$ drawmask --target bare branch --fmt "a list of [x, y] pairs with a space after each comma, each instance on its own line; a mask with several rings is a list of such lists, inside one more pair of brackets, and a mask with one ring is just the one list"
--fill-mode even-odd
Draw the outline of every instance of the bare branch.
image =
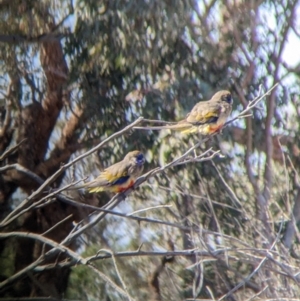
[[[128, 296], [127, 292], [122, 289], [117, 285], [103, 273], [99, 271], [96, 267], [89, 263], [88, 266], [106, 282], [122, 295], [125, 297], [129, 297]], [[129, 300], [131, 300], [130, 298]]]
[[[248, 281], [260, 270], [264, 263], [268, 260], [268, 256], [266, 255], [260, 262], [259, 264], [253, 271], [246, 279], [242, 281], [227, 293], [217, 300], [220, 301], [224, 299], [225, 299], [230, 296], [230, 295], [241, 287]], [[279, 240], [281, 232], [282, 224], [281, 222], [281, 226], [275, 239], [269, 250], [270, 251], [272, 251]]]
[[107, 282], [121, 294], [127, 296], [127, 293], [119, 287], [111, 280], [104, 274], [97, 269], [90, 263], [85, 259], [78, 255], [74, 252], [68, 248], [61, 245], [49, 239], [37, 234], [32, 233], [16, 232], [10, 232], [8, 233], [0, 233], [0, 239], [3, 239], [13, 237], [20, 237], [34, 239], [40, 241], [53, 247], [53, 249], [41, 256], [34, 262], [7, 279], [1, 282], [0, 283], [0, 289], [13, 282], [21, 277], [25, 274], [31, 271], [36, 267], [44, 262], [46, 259], [51, 257], [58, 252], [63, 252], [69, 256], [73, 259], [72, 264], [81, 264], [86, 265], [96, 272], [99, 276]]
[[120, 131], [115, 133], [109, 137], [104, 140], [96, 146], [90, 150], [74, 159], [74, 160], [63, 166], [55, 173], [45, 181], [44, 181], [35, 174], [19, 165], [20, 164], [14, 164], [7, 167], [3, 167], [0, 171], [3, 171], [9, 169], [20, 169], [20, 171], [25, 173], [29, 175], [39, 183], [42, 185], [29, 196], [12, 212], [3, 220], [1, 224], [4, 224], [14, 215], [30, 205], [33, 201], [39, 195], [62, 173], [68, 168], [80, 160], [95, 152], [101, 148], [105, 145], [111, 140], [120, 136], [142, 121], [143, 118], [139, 118], [131, 124], [126, 127]]
[[[1, 156], [0, 159], [0, 161], [2, 161], [10, 155], [14, 153], [19, 147], [22, 143], [26, 141], [26, 139], [24, 139], [19, 142], [19, 143], [5, 151]], [[1, 169], [0, 167], [0, 172], [3, 171], [5, 171], [5, 169], [1, 170]], [[26, 169], [27, 171], [25, 172], [25, 169], [23, 170], [26, 174], [28, 170]], [[12, 167], [15, 168], [17, 167]], [[12, 168], [7, 168], [10, 169]]]
[[247, 113], [257, 106], [257, 104], [274, 90], [278, 85], [278, 83], [276, 83], [266, 92], [262, 95], [260, 97], [262, 87], [261, 86], [259, 92], [258, 96], [248, 103], [246, 108], [241, 112], [234, 118], [230, 120], [224, 124], [224, 127], [228, 126], [228, 125], [238, 119], [245, 117], [246, 113]]
[[2, 232], [0, 234], [0, 239], [10, 238], [15, 237], [19, 237], [33, 239], [39, 241], [52, 247], [57, 251], [59, 251], [68, 254], [69, 256], [74, 258], [80, 262], [84, 264], [86, 264], [85, 260], [70, 249], [64, 246], [59, 244], [54, 241], [39, 234], [32, 233], [20, 232], [15, 231], [13, 232], [6, 232], [8, 233]]
[[107, 252], [111, 254], [111, 257], [113, 261], [113, 263], [115, 267], [116, 272], [125, 292], [126, 292], [127, 297], [129, 301], [133, 300], [134, 299], [130, 296], [123, 278], [122, 277], [118, 268], [117, 264], [116, 259], [113, 252], [110, 250], [105, 250], [105, 252]]
[[[7, 233], [0, 233], [0, 239], [10, 238], [13, 237], [17, 237], [28, 238], [40, 241], [54, 248], [55, 249], [52, 249], [55, 253], [60, 252], [66, 253], [67, 254], [78, 262], [83, 262], [81, 263], [86, 264], [86, 260], [81, 257], [71, 250], [66, 247], [64, 247], [53, 241], [48, 238], [42, 236], [38, 234], [21, 232], [9, 232]], [[48, 253], [50, 253], [53, 257], [53, 251], [52, 254], [49, 252], [46, 254], [41, 256], [35, 261], [21, 270], [16, 273], [12, 276], [5, 280], [1, 282], [0, 283], [0, 289], [11, 283], [15, 281], [30, 271], [37, 266], [43, 263], [46, 258]]]

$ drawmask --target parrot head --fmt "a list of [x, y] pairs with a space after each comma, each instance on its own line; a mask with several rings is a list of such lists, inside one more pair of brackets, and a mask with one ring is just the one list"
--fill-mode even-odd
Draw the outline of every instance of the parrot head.
[[145, 162], [145, 158], [143, 154], [139, 151], [134, 151], [130, 152], [126, 155], [124, 159], [125, 161], [129, 161], [134, 164], [136, 164], [140, 166], [144, 164]]
[[140, 166], [144, 164], [145, 163], [145, 159], [143, 153], [137, 150], [129, 152], [124, 158], [124, 161], [131, 162], [132, 164], [136, 164]]
[[232, 104], [233, 100], [230, 92], [228, 91], [221, 91], [222, 93], [221, 97], [222, 101], [229, 103], [227, 104]]
[[130, 167], [129, 169], [129, 173], [134, 177], [138, 177], [142, 172], [143, 170], [143, 166], [145, 162], [145, 158], [142, 152], [136, 150], [131, 152], [130, 152], [125, 156], [124, 161], [128, 163]]
[[220, 100], [225, 102], [229, 104], [232, 104], [233, 100], [232, 99], [231, 93], [230, 92], [226, 90], [221, 90], [223, 91], [220, 91], [214, 94], [211, 100], [215, 100], [218, 101]]

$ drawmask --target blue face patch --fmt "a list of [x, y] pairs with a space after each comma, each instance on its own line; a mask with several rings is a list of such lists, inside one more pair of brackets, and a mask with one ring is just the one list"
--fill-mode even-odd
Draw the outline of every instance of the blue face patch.
[[136, 162], [139, 166], [140, 165], [144, 164], [145, 160], [144, 155], [143, 154], [139, 154], [136, 158]]
[[230, 104], [232, 103], [232, 96], [230, 94], [226, 96], [226, 102]]

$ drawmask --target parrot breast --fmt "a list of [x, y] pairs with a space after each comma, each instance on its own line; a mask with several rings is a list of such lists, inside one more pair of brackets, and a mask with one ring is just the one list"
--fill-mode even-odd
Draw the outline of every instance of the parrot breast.
[[135, 181], [132, 179], [130, 179], [130, 180], [126, 182], [121, 185], [118, 185], [114, 187], [112, 187], [112, 190], [115, 192], [119, 192], [117, 193], [123, 192], [130, 188], [134, 185]]

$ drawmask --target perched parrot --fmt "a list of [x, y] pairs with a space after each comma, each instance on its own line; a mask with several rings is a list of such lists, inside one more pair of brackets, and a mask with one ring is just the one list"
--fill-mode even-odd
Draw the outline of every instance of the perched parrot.
[[222, 128], [226, 121], [232, 110], [232, 104], [233, 100], [230, 92], [225, 90], [223, 90], [214, 94], [210, 100], [198, 102], [193, 108], [190, 113], [187, 114], [186, 118], [173, 125], [158, 126], [148, 127], [135, 127], [136, 129], [153, 130], [160, 130], [167, 129], [176, 130], [180, 131], [184, 133], [199, 133], [203, 135], [209, 135], [214, 133], [218, 131]]
[[123, 160], [112, 165], [103, 170], [97, 178], [80, 186], [76, 186], [68, 190], [85, 188], [91, 193], [105, 191], [118, 192], [122, 192], [133, 186], [137, 177], [142, 173], [145, 160], [144, 155], [139, 151], [135, 150], [135, 151], [130, 152], [125, 156]]

